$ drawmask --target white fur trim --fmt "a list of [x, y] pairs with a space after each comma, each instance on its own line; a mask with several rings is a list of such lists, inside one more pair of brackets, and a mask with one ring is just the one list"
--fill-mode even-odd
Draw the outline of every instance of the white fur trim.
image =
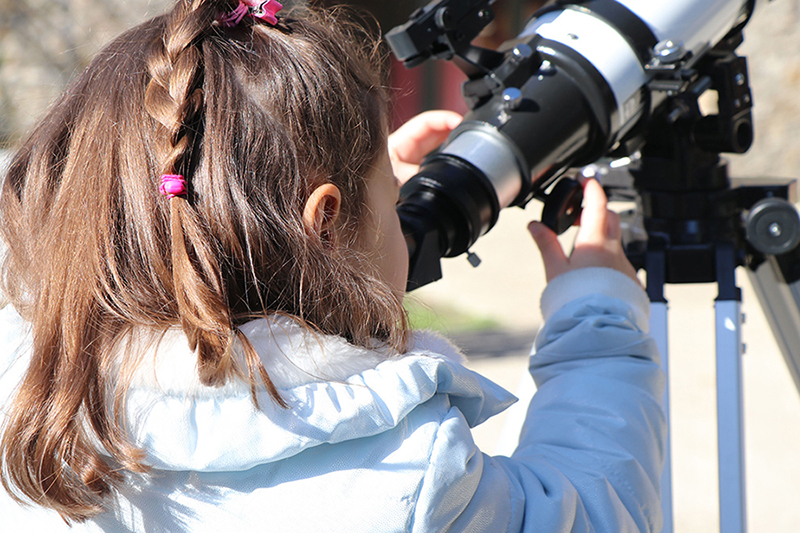
[[[343, 382], [349, 377], [374, 368], [383, 361], [407, 355], [422, 355], [462, 363], [467, 359], [449, 340], [434, 332], [422, 331], [413, 333], [408, 354], [397, 354], [384, 347], [369, 349], [350, 344], [341, 337], [314, 333], [287, 317], [272, 317], [252, 320], [239, 328], [253, 345], [274, 385], [279, 389], [286, 389], [314, 382], [325, 381]], [[249, 384], [243, 380], [234, 378], [221, 388], [203, 385], [198, 378], [196, 353], [190, 349], [185, 335], [178, 328], [171, 328], [160, 337], [149, 330], [137, 330], [130, 335], [136, 340], [123, 343], [118, 351], [120, 357], [137, 358], [132, 388], [157, 389], [169, 395], [184, 395], [192, 397], [222, 396], [250, 394]]]

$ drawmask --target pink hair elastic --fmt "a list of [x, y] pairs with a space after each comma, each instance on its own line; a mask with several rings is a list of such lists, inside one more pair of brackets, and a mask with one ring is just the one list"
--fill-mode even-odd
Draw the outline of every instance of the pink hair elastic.
[[284, 6], [275, 0], [240, 0], [239, 4], [234, 10], [229, 13], [222, 15], [217, 19], [220, 24], [226, 27], [233, 27], [239, 24], [243, 18], [247, 15], [264, 20], [274, 26], [278, 21], [276, 15]]
[[159, 188], [160, 193], [171, 199], [176, 196], [183, 196], [187, 195], [186, 182], [182, 175], [169, 174], [161, 175], [161, 184]]

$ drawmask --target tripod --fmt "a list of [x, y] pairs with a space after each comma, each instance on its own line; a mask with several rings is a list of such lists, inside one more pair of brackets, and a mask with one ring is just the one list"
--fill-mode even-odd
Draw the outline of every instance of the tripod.
[[[728, 176], [726, 163], [719, 157], [720, 152], [744, 153], [752, 141], [751, 103], [745, 59], [734, 55], [737, 42], [710, 55], [709, 60], [697, 67], [703, 72], [684, 87], [656, 113], [642, 142], [641, 159], [629, 169], [641, 206], [647, 238], [625, 243], [631, 263], [647, 272], [647, 290], [651, 303], [651, 331], [662, 354], [664, 370], [669, 376], [667, 303], [663, 290], [665, 284], [716, 282], [719, 291], [715, 303], [717, 423], [719, 461], [720, 529], [723, 533], [745, 533], [746, 513], [742, 386], [741, 291], [736, 285], [735, 271], [738, 266], [746, 267], [795, 382], [800, 390], [800, 315], [798, 311], [800, 267], [795, 248], [800, 240], [800, 218], [793, 206], [795, 199], [795, 182], [733, 181]], [[665, 532], [673, 532], [670, 449], [668, 445], [662, 486]], [[719, 114], [705, 117], [699, 110], [698, 97], [711, 87], [719, 93]], [[620, 197], [618, 184], [604, 182], [611, 198]], [[669, 421], [669, 387], [665, 401]]]

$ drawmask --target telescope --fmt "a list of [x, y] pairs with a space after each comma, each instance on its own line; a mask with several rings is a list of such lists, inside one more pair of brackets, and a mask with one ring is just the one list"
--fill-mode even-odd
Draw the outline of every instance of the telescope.
[[615, 0], [560, 1], [536, 13], [517, 37], [490, 51], [470, 43], [493, 18], [489, 0], [440, 0], [415, 11], [406, 23], [391, 30], [385, 37], [396, 57], [411, 68], [430, 58], [454, 61], [469, 77], [461, 89], [470, 110], [444, 145], [424, 162], [419, 173], [403, 186], [398, 212], [409, 245], [410, 259], [409, 291], [441, 277], [440, 258], [461, 255], [496, 223], [501, 208], [526, 205], [534, 197], [544, 202], [542, 221], [560, 234], [572, 224], [579, 214], [581, 191], [576, 182], [561, 178], [569, 169], [587, 165], [605, 156], [629, 156], [644, 147], [646, 134], [661, 115], [670, 114], [669, 120], [686, 122], [688, 110], [674, 109], [675, 102], [692, 107], [683, 95], [696, 96], [710, 88], [733, 93], [725, 96], [732, 109], [721, 109], [719, 115], [696, 120], [690, 136], [703, 148], [716, 152], [744, 153], [752, 143], [751, 103], [744, 59], [728, 57], [742, 40], [741, 31], [755, 9], [755, 0]]
[[[406, 23], [387, 32], [386, 39], [396, 57], [411, 68], [430, 59], [451, 60], [468, 76], [461, 89], [469, 110], [445, 143], [423, 161], [418, 173], [402, 186], [397, 210], [409, 249], [408, 291], [442, 278], [440, 259], [461, 255], [494, 226], [502, 209], [542, 200], [542, 222], [561, 234], [580, 216], [581, 190], [573, 174], [590, 170], [604, 175], [600, 181], [610, 199], [632, 200], [637, 207], [623, 216], [623, 245], [633, 266], [647, 271], [647, 291], [651, 304], [650, 331], [661, 351], [663, 368], [668, 375], [667, 304], [663, 290], [665, 283], [717, 283], [719, 291], [715, 306], [720, 531], [742, 533], [746, 530], [742, 388], [741, 293], [735, 282], [735, 269], [744, 266], [796, 386], [800, 390], [800, 218], [794, 206], [797, 195], [795, 180], [731, 180], [722, 153], [744, 154], [753, 143], [752, 101], [746, 59], [735, 54], [755, 8], [756, 0], [555, 0], [533, 15], [518, 35], [491, 51], [471, 43], [494, 17], [490, 0], [438, 0], [414, 11]], [[669, 445], [661, 488], [666, 532], [673, 531]], [[700, 97], [708, 93], [717, 95], [716, 109], [709, 113], [701, 108]], [[669, 387], [664, 404], [669, 422]], [[642, 228], [625, 228], [640, 218]]]

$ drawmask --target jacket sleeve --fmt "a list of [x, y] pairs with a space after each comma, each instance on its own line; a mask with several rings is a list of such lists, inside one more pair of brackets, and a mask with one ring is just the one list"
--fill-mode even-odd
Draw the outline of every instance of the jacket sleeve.
[[478, 451], [458, 410], [453, 408], [442, 422], [418, 499], [412, 531], [507, 532], [645, 532], [661, 530], [660, 489], [666, 430], [662, 403], [664, 382], [654, 341], [648, 335], [649, 302], [638, 284], [616, 271], [592, 268], [571, 272], [552, 281], [541, 301], [546, 322], [537, 338], [529, 367], [538, 387], [521, 432], [518, 448], [511, 457], [490, 457]]

